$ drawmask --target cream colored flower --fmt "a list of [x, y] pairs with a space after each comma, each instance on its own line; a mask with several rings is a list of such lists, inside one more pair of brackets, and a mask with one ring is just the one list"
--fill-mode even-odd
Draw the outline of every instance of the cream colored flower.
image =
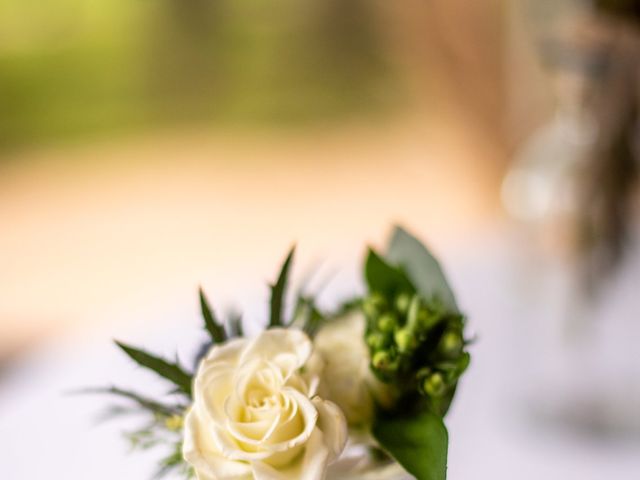
[[397, 463], [393, 461], [383, 463], [373, 460], [367, 452], [360, 450], [350, 454], [348, 453], [344, 455], [330, 466], [327, 475], [327, 480], [412, 480], [414, 477], [410, 475]]
[[230, 480], [234, 479], [279, 480], [291, 479], [316, 480], [324, 478], [327, 466], [339, 456], [344, 448], [347, 435], [345, 419], [338, 406], [317, 396], [319, 362], [312, 360], [312, 343], [302, 331], [291, 329], [271, 329], [252, 339], [234, 339], [220, 346], [214, 346], [200, 365], [194, 384], [194, 403], [186, 418], [183, 456], [193, 467], [199, 480]]
[[323, 378], [323, 395], [338, 405], [344, 413], [350, 426], [355, 427], [370, 427], [374, 413], [374, 399], [378, 402], [386, 405], [391, 401], [386, 387], [373, 376], [370, 367], [369, 352], [364, 340], [365, 328], [365, 319], [361, 312], [356, 312], [328, 324], [320, 330], [314, 341], [315, 349], [324, 361]]

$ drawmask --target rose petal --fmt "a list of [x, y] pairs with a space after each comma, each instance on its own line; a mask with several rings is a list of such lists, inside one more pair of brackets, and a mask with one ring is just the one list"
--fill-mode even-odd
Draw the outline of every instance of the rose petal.
[[204, 423], [193, 408], [186, 416], [183, 447], [183, 456], [186, 461], [193, 466], [199, 480], [241, 480], [250, 479], [252, 471], [248, 463], [232, 461], [222, 456], [217, 450], [215, 445], [207, 434], [206, 421]]
[[290, 329], [272, 329], [251, 340], [231, 340], [225, 345], [213, 347], [199, 367], [194, 387], [194, 404], [185, 422], [184, 458], [194, 467], [199, 480], [222, 480], [254, 478], [259, 480], [274, 479], [320, 480], [325, 475], [327, 464], [341, 453], [346, 440], [346, 422], [340, 408], [333, 403], [311, 398], [317, 391], [318, 375], [322, 369], [322, 359], [311, 360], [312, 343], [304, 332]]
[[296, 462], [286, 469], [277, 469], [264, 462], [257, 461], [251, 463], [255, 480], [322, 480], [325, 475], [328, 460], [330, 453], [324, 441], [322, 432], [316, 428], [312, 433], [305, 446], [304, 454], [302, 454]]
[[239, 337], [239, 338], [230, 339], [221, 345], [215, 345], [210, 349], [205, 358], [207, 364], [210, 364], [214, 362], [228, 362], [236, 364], [243, 350], [249, 343], [248, 339]]
[[276, 415], [274, 419], [270, 422], [264, 421], [248, 423], [227, 422], [227, 428], [230, 434], [234, 436], [240, 442], [250, 445], [255, 448], [259, 447], [273, 432], [278, 427], [280, 420], [280, 415]]
[[329, 461], [332, 461], [340, 456], [344, 449], [348, 438], [347, 422], [343, 413], [337, 405], [332, 402], [323, 400], [317, 397], [313, 399], [313, 403], [319, 413], [317, 424], [319, 429], [323, 432], [325, 443], [331, 454]]
[[266, 331], [251, 341], [240, 357], [240, 363], [243, 364], [248, 360], [258, 358], [267, 359], [272, 362], [277, 364], [284, 369], [287, 376], [303, 366], [311, 354], [312, 348], [312, 343], [306, 334], [300, 330], [291, 328], [289, 329], [275, 328]]
[[204, 372], [204, 376], [201, 382], [196, 381], [196, 386], [194, 404], [202, 408], [202, 411], [206, 413], [211, 420], [219, 424], [225, 422], [227, 417], [225, 411], [225, 407], [230, 391], [233, 387], [233, 371], [229, 369], [225, 371], [217, 371], [212, 370]]
[[211, 437], [221, 455], [228, 459], [236, 461], [247, 461], [262, 460], [272, 455], [272, 452], [265, 450], [256, 450], [248, 445], [243, 446], [240, 442], [231, 436], [225, 425], [219, 426], [215, 424], [211, 426]]
[[222, 345], [212, 347], [205, 358], [201, 363], [195, 376], [194, 389], [194, 404], [203, 406], [211, 417], [218, 422], [223, 421], [225, 417], [224, 410], [224, 404], [228, 396], [229, 386], [233, 386], [233, 375], [240, 355], [248, 343], [247, 339], [233, 339]]
[[299, 445], [307, 440], [316, 426], [318, 416], [318, 412], [310, 399], [305, 396], [296, 390], [286, 387], [281, 392], [292, 399], [292, 406], [297, 408], [299, 413], [289, 420], [282, 423], [278, 427], [269, 438], [269, 442], [263, 446], [272, 452], [280, 452]]

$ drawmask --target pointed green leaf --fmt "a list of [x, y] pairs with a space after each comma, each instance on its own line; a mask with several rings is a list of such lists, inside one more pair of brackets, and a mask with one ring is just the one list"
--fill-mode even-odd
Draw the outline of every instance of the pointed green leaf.
[[234, 312], [229, 315], [228, 322], [229, 327], [230, 335], [234, 337], [242, 337], [244, 333], [243, 328], [242, 315]]
[[318, 308], [313, 297], [307, 297], [299, 295], [297, 299], [294, 314], [294, 325], [302, 329], [309, 337], [313, 338], [327, 319]]
[[277, 280], [275, 284], [271, 286], [270, 315], [269, 328], [281, 326], [283, 325], [283, 309], [286, 286], [291, 263], [295, 252], [295, 246], [293, 246], [289, 252], [283, 265]]
[[226, 339], [226, 334], [222, 325], [218, 322], [202, 288], [199, 288], [199, 295], [202, 315], [205, 322], [205, 328], [209, 333], [213, 342], [216, 343], [223, 343]]
[[169, 416], [183, 413], [184, 407], [177, 405], [169, 405], [161, 403], [134, 392], [116, 387], [101, 387], [97, 388], [89, 388], [81, 390], [75, 393], [86, 394], [104, 394], [118, 396], [132, 401], [141, 408], [161, 415]]
[[386, 257], [389, 261], [402, 267], [420, 295], [429, 300], [435, 298], [439, 299], [447, 310], [457, 312], [458, 310], [454, 295], [438, 262], [435, 258], [421, 242], [402, 228], [397, 225], [389, 246]]
[[372, 432], [380, 445], [384, 449], [394, 458], [412, 475], [418, 480], [446, 480], [448, 441], [448, 434], [445, 426], [440, 417], [430, 412], [424, 412], [416, 416], [387, 418], [383, 417], [377, 419]]
[[[183, 457], [182, 450], [182, 444], [180, 441], [175, 447], [173, 452], [161, 460], [159, 468], [151, 479], [155, 480], [165, 478], [167, 475], [176, 470], [182, 470], [186, 472], [188, 468]], [[192, 478], [192, 475], [188, 475], [184, 478]]]
[[397, 267], [391, 265], [380, 256], [373, 249], [369, 248], [367, 257], [365, 263], [365, 278], [371, 292], [372, 291], [378, 292], [391, 296], [400, 292], [414, 293], [415, 289], [403, 271]]
[[176, 385], [180, 391], [190, 396], [191, 390], [192, 376], [183, 370], [178, 364], [170, 363], [163, 359], [143, 351], [116, 341], [115, 343], [133, 360], [140, 365], [155, 372], [162, 377], [168, 380]]

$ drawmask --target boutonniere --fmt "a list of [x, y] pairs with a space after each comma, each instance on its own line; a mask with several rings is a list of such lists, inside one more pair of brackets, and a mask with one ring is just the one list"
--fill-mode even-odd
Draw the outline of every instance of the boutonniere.
[[243, 318], [236, 316], [222, 320], [217, 314], [202, 290], [199, 299], [207, 339], [194, 370], [121, 342], [116, 345], [135, 362], [165, 379], [172, 387], [165, 398], [148, 398], [144, 393], [118, 387], [91, 390], [118, 396], [148, 414], [148, 423], [128, 436], [136, 447], [168, 446], [170, 452], [160, 463], [160, 475], [175, 469], [201, 480], [255, 479], [260, 480], [358, 478], [390, 472], [423, 480], [442, 480], [446, 478], [448, 435], [443, 421], [455, 394], [459, 380], [470, 362], [465, 333], [465, 319], [439, 264], [422, 243], [398, 226], [384, 254], [369, 248], [363, 266], [366, 294], [336, 306], [335, 311], [321, 311], [312, 296], [298, 296], [291, 315], [285, 315], [285, 297], [294, 251], [289, 252], [272, 286], [265, 329], [251, 338], [243, 334]]

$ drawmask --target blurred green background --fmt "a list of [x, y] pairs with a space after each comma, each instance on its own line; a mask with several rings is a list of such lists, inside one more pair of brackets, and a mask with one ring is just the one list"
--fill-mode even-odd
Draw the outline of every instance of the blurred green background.
[[403, 89], [384, 46], [379, 14], [373, 3], [362, 0], [330, 0], [322, 2], [285, 0], [259, 0], [248, 2], [225, 0], [112, 0], [106, 3], [93, 0], [0, 0], [0, 150], [26, 145], [138, 131], [154, 127], [197, 123], [271, 125], [305, 124], [350, 116], [375, 113], [402, 104]]

